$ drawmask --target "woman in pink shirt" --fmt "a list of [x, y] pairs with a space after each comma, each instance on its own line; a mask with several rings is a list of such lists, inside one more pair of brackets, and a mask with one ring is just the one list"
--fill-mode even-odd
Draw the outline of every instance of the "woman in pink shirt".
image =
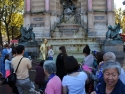
[[55, 75], [57, 74], [55, 74], [56, 72], [56, 67], [55, 62], [51, 61], [52, 60], [48, 60], [46, 61], [45, 61], [43, 66], [45, 75], [46, 75], [48, 79], [47, 80], [47, 85], [45, 90], [45, 94], [61, 94], [62, 90], [61, 87], [62, 89], [61, 82], [61, 81], [59, 77]]

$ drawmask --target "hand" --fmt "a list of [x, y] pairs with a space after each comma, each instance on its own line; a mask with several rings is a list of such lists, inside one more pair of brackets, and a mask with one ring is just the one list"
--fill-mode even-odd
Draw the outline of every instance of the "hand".
[[99, 63], [99, 66], [103, 64], [104, 62], [103, 61]]
[[90, 93], [92, 94], [98, 94], [94, 91], [92, 92]]
[[91, 74], [91, 72], [86, 70], [84, 70], [86, 73]]

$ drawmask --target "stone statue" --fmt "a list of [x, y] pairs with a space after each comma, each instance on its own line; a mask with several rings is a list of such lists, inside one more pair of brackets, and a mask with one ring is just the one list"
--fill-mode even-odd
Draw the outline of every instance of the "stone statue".
[[42, 60], [46, 60], [48, 51], [48, 49], [47, 49], [49, 45], [48, 44], [48, 40], [46, 39], [45, 38], [43, 44], [41, 44], [40, 49], [40, 51], [42, 55]]
[[60, 2], [63, 6], [63, 14], [68, 14], [75, 13], [75, 9], [76, 9], [75, 5], [72, 0], [60, 0]]
[[105, 41], [109, 40], [107, 39], [112, 39], [114, 42], [123, 41], [122, 38], [119, 34], [120, 30], [120, 24], [116, 24], [113, 28], [110, 24], [108, 27], [108, 31], [106, 33], [106, 37]]
[[28, 42], [30, 40], [34, 40], [32, 41], [36, 42], [35, 38], [35, 34], [33, 32], [33, 28], [30, 24], [30, 26], [27, 30], [26, 27], [21, 26], [20, 28], [21, 38], [20, 37], [19, 42]]

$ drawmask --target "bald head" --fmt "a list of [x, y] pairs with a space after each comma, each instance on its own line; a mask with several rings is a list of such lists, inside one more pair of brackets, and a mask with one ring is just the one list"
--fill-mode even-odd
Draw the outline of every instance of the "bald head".
[[116, 59], [116, 57], [114, 53], [112, 52], [107, 52], [103, 55], [103, 59], [104, 61], [113, 60], [115, 61]]

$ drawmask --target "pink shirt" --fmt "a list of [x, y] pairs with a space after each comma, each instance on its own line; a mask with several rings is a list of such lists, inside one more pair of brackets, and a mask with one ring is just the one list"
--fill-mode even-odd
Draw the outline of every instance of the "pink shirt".
[[45, 91], [45, 94], [61, 94], [62, 90], [62, 87], [60, 78], [58, 76], [54, 76], [47, 84]]

